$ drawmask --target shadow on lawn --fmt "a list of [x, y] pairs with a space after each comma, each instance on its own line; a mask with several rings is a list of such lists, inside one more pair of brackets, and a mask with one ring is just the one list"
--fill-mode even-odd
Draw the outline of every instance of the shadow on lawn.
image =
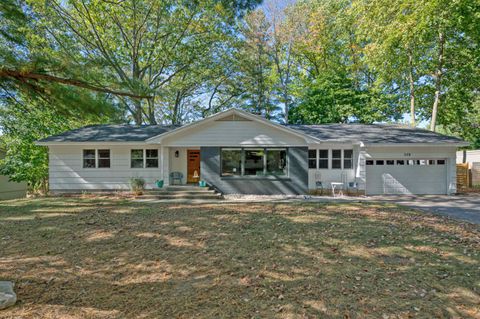
[[[110, 200], [92, 200], [68, 199], [62, 207], [62, 200], [47, 199], [22, 203], [4, 202], [0, 204], [0, 279], [16, 280], [19, 304], [0, 315], [12, 316], [37, 314], [41, 317], [137, 317], [141, 318], [242, 317], [314, 318], [319, 317], [407, 317], [411, 316], [475, 318], [479, 316], [479, 228], [441, 219], [377, 205], [355, 204], [295, 204], [149, 205]], [[18, 219], [26, 215], [34, 218]]]

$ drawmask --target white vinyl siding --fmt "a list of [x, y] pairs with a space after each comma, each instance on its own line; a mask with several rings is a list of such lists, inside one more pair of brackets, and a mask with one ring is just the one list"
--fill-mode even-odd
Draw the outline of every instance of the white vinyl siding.
[[[129, 180], [133, 177], [140, 177], [146, 180], [148, 189], [153, 187], [156, 180], [164, 178], [162, 172], [161, 168], [131, 168], [131, 149], [159, 149], [160, 146], [151, 147], [153, 146], [146, 147], [119, 145], [110, 145], [109, 144], [94, 147], [70, 145], [71, 146], [50, 146], [49, 151], [49, 186], [51, 191], [88, 190], [103, 190], [130, 189]], [[83, 168], [83, 149], [110, 149], [110, 168]]]
[[305, 139], [277, 128], [253, 121], [214, 121], [203, 125], [181, 132], [170, 137], [166, 137], [162, 143], [167, 146], [217, 146], [221, 147], [234, 146], [306, 146]]

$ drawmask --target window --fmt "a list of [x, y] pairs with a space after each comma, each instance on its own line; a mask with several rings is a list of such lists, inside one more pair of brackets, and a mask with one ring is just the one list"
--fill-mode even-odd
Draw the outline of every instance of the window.
[[332, 150], [332, 169], [341, 169], [341, 156], [342, 150]]
[[386, 160], [386, 165], [394, 165], [395, 163], [395, 161], [393, 160]]
[[144, 167], [143, 162], [143, 149], [132, 149], [131, 152], [131, 168], [142, 168]]
[[428, 160], [428, 165], [435, 165], [435, 160]]
[[374, 161], [372, 160], [366, 160], [366, 165], [369, 166], [373, 165], [374, 163]]
[[437, 160], [437, 165], [445, 165], [446, 161], [444, 160]]
[[272, 175], [285, 175], [287, 174], [286, 169], [286, 149], [267, 149], [266, 154], [267, 161], [266, 170], [267, 174]]
[[308, 165], [310, 169], [315, 169], [317, 168], [316, 163], [317, 154], [317, 150], [309, 150], [308, 153]]
[[282, 176], [288, 175], [287, 164], [287, 148], [221, 148], [221, 176], [263, 176], [267, 175]]
[[397, 161], [397, 165], [405, 165], [405, 161], [403, 160], [397, 160], [396, 163]]
[[411, 165], [411, 166], [415, 164], [415, 161], [413, 160], [408, 160], [406, 161], [407, 165]]
[[327, 149], [322, 149], [324, 150], [319, 150], [319, 162], [318, 160], [319, 166], [317, 166], [321, 169], [328, 169], [329, 165], [328, 166], [329, 156], [328, 157], [329, 150]]
[[264, 175], [264, 150], [262, 149], [249, 149], [244, 151], [245, 155], [244, 162], [244, 175], [253, 175], [255, 176]]
[[343, 167], [345, 169], [351, 169], [353, 166], [353, 150], [344, 150], [344, 154]]
[[221, 164], [221, 175], [226, 176], [241, 175], [242, 155], [242, 149], [222, 149], [221, 154], [222, 161]]
[[145, 163], [147, 168], [158, 168], [158, 149], [147, 149], [146, 151], [145, 149], [146, 157], [146, 163]]
[[384, 160], [376, 160], [376, 163], [374, 164], [379, 165], [384, 165]]
[[98, 152], [98, 167], [101, 168], [110, 168], [110, 150], [108, 149], [100, 149], [96, 152]]
[[86, 149], [88, 150], [83, 150], [83, 168], [94, 168], [96, 167], [95, 150], [93, 149]]

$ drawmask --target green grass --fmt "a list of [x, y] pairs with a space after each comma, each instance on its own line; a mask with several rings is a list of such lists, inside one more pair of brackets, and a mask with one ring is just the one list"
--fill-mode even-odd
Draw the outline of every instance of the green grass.
[[480, 231], [478, 226], [454, 221], [389, 205], [357, 204], [271, 204], [141, 204], [119, 199], [49, 198], [0, 202], [0, 280], [15, 280], [19, 301], [15, 307], [0, 312], [1, 318], [240, 318], [461, 318], [480, 318]]

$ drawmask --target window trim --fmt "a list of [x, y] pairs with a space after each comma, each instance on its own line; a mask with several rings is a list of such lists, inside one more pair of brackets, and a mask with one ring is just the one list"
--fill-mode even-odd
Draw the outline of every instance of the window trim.
[[[319, 151], [318, 149], [308, 149], [308, 169], [319, 169], [318, 165], [318, 161]], [[314, 167], [310, 167], [310, 161], [311, 161], [313, 160], [315, 164]], [[310, 157], [310, 152], [315, 152], [315, 157]]]
[[[82, 169], [87, 169], [85, 170], [94, 169], [111, 169], [112, 167], [112, 153], [111, 148], [86, 148], [82, 149]], [[99, 154], [99, 150], [108, 150], [109, 152], [109, 162], [110, 162], [108, 167], [99, 167], [99, 158], [100, 160]], [[84, 154], [85, 151], [91, 151], [93, 150], [94, 152], [94, 156], [95, 166], [93, 167], [85, 167], [84, 163], [85, 159]], [[102, 157], [102, 159], [107, 159], [104, 157]]]
[[[144, 168], [149, 169], [158, 169], [160, 166], [160, 153], [158, 149], [154, 148], [147, 148], [149, 149], [144, 149]], [[156, 159], [157, 161], [157, 166], [152, 166], [148, 167], [147, 164], [147, 160], [149, 159]], [[154, 150], [157, 152], [157, 156], [155, 157], [147, 157], [147, 151], [151, 151]]]
[[[318, 154], [317, 169], [321, 169], [323, 170], [328, 169], [326, 170], [330, 169], [330, 149], [318, 149]], [[320, 160], [326, 160], [327, 162], [327, 167], [320, 167]], [[327, 157], [320, 157], [320, 151], [326, 151], [327, 153]]]
[[[354, 168], [354, 153], [353, 149], [342, 149], [342, 155], [341, 153], [342, 159], [342, 169], [345, 170], [353, 170]], [[351, 162], [351, 167], [349, 168], [345, 168], [345, 162], [346, 160], [350, 160]], [[345, 151], [351, 151], [351, 157], [347, 158], [345, 156]]]
[[[161, 167], [160, 160], [161, 156], [160, 152], [158, 148], [131, 148], [130, 151], [130, 169], [158, 169]], [[156, 157], [158, 165], [155, 167], [147, 167], [146, 164], [147, 157], [146, 156], [146, 151], [148, 150], [156, 150], [157, 152], [157, 157]], [[132, 167], [132, 159], [133, 159], [132, 155], [132, 151], [134, 151], [135, 150], [142, 150], [142, 167]], [[150, 159], [156, 159], [152, 157], [151, 157]]]
[[[330, 166], [332, 170], [342, 170], [343, 168], [343, 149], [339, 149], [337, 148], [335, 149], [331, 149], [331, 166]], [[333, 162], [334, 164], [334, 160], [336, 161], [340, 161], [340, 167], [334, 167]], [[335, 157], [334, 159], [334, 151], [339, 151], [340, 153], [340, 157]]]
[[[219, 155], [220, 157], [219, 174], [220, 178], [225, 179], [280, 179], [290, 179], [289, 164], [289, 147], [220, 147]], [[239, 175], [223, 175], [223, 160], [222, 151], [225, 150], [241, 150], [241, 171]], [[263, 150], [263, 175], [245, 175], [245, 153], [249, 150]], [[280, 175], [268, 174], [267, 169], [267, 156], [268, 150], [279, 150], [277, 151], [285, 150], [285, 166], [286, 170], [284, 175]]]

